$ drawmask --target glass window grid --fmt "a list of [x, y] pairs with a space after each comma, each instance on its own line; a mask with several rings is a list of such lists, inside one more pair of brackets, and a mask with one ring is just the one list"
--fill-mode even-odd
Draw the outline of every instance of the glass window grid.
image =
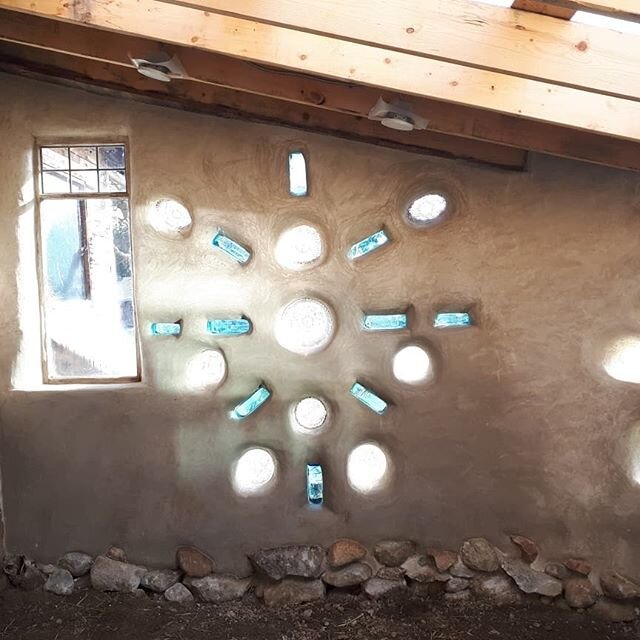
[[[107, 143], [109, 144], [92, 145], [74, 144], [68, 145], [42, 144], [39, 148], [40, 182], [39, 181], [41, 197], [58, 197], [71, 194], [96, 195], [108, 195], [113, 194], [124, 195], [128, 194], [127, 157], [127, 149], [125, 143]], [[45, 169], [44, 152], [48, 149], [65, 150], [66, 160], [64, 168], [52, 169]], [[86, 160], [72, 160], [72, 150], [93, 149], [95, 153], [91, 154], [95, 160], [95, 168], [80, 168], [81, 164], [87, 165]], [[47, 175], [56, 176], [61, 184], [66, 180], [67, 185], [66, 189], [46, 190], [45, 179]], [[101, 151], [117, 148], [122, 148], [122, 161], [108, 162]], [[109, 178], [113, 179], [119, 177], [122, 181], [123, 189], [115, 189], [103, 188], [103, 185], [114, 184]], [[90, 178], [94, 176], [91, 186], [85, 179], [84, 183], [88, 188], [82, 188], [81, 177]], [[73, 180], [74, 176], [79, 181], [74, 185]], [[90, 188], [94, 184], [96, 188]]]
[[[39, 176], [36, 181], [39, 188], [38, 199], [43, 200], [54, 198], [67, 198], [77, 200], [92, 198], [112, 198], [116, 197], [129, 199], [128, 152], [128, 145], [124, 142], [113, 142], [102, 144], [72, 144], [40, 143], [36, 144]], [[43, 325], [41, 338], [42, 344], [42, 350], [43, 380], [45, 384], [117, 384], [133, 382], [138, 382], [142, 381], [139, 337], [136, 329], [136, 355], [138, 370], [136, 377], [100, 378], [57, 378], [50, 376], [48, 368], [45, 329]], [[98, 178], [98, 189], [100, 184], [99, 172], [105, 173], [116, 171], [124, 175], [124, 191], [72, 191], [70, 181], [72, 172], [76, 173], [81, 171], [95, 172]], [[70, 151], [71, 149], [92, 148], [96, 150], [96, 169], [72, 169], [70, 165]], [[44, 149], [65, 149], [67, 160], [65, 169], [44, 170], [43, 153]], [[123, 159], [122, 166], [106, 169], [100, 167], [100, 148], [122, 147], [123, 151]], [[43, 183], [45, 173], [56, 174], [67, 174], [69, 188], [65, 191], [44, 192]], [[42, 266], [40, 262], [39, 267], [39, 278], [43, 279]], [[44, 314], [44, 300], [41, 300], [42, 312]], [[91, 284], [87, 283], [87, 295]], [[134, 327], [137, 326], [137, 319], [134, 319]], [[36, 249], [41, 253], [41, 246]], [[129, 207], [129, 216], [131, 211]]]

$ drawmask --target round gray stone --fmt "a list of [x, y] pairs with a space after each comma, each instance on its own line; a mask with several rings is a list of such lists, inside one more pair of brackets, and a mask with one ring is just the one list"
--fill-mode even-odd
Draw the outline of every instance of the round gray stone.
[[58, 566], [70, 572], [73, 577], [80, 577], [85, 575], [89, 572], [93, 562], [93, 558], [88, 554], [81, 552], [69, 552], [62, 556], [58, 561]]

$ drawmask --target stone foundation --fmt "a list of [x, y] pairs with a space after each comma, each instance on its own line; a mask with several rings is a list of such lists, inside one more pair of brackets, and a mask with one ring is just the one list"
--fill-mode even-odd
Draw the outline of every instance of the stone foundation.
[[10, 556], [5, 561], [1, 585], [31, 590], [41, 589], [60, 595], [68, 595], [80, 589], [162, 595], [168, 601], [188, 604], [196, 600], [217, 603], [240, 599], [251, 590], [269, 606], [293, 605], [323, 599], [330, 589], [348, 590], [375, 599], [412, 592], [441, 597], [451, 602], [470, 603], [476, 600], [488, 600], [497, 605], [522, 603], [533, 599], [564, 609], [586, 610], [594, 615], [613, 621], [631, 621], [640, 617], [640, 585], [612, 568], [597, 571], [583, 558], [567, 558], [560, 561], [544, 560], [535, 542], [523, 536], [512, 536], [513, 547], [505, 553], [483, 538], [472, 538], [464, 542], [459, 551], [430, 547], [421, 548], [410, 540], [383, 540], [369, 549], [353, 539], [339, 539], [327, 549], [316, 545], [293, 545], [259, 550], [249, 558], [254, 569], [252, 576], [238, 576], [215, 573], [215, 561], [199, 549], [185, 545], [176, 551], [176, 569], [152, 569], [131, 563], [122, 549], [114, 546], [95, 558], [81, 552], [70, 552], [61, 557], [56, 564], [39, 564], [24, 556]]

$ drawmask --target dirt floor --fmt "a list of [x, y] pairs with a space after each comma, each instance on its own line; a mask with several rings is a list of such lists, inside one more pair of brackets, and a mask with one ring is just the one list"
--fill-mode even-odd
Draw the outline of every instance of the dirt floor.
[[252, 595], [244, 601], [220, 605], [197, 604], [186, 607], [168, 603], [157, 597], [111, 594], [83, 591], [64, 598], [42, 592], [26, 592], [10, 588], [0, 594], [0, 639], [5, 640], [179, 640], [349, 640], [353, 639], [372, 640], [459, 640], [494, 640], [498, 638], [521, 640], [549, 639], [576, 640], [639, 639], [640, 623], [607, 623], [595, 620], [585, 613], [561, 611], [554, 607], [537, 603], [520, 606], [495, 608], [482, 604], [449, 604], [440, 599], [412, 596], [385, 602], [372, 602], [356, 596], [332, 594], [326, 601], [289, 608], [268, 609]]

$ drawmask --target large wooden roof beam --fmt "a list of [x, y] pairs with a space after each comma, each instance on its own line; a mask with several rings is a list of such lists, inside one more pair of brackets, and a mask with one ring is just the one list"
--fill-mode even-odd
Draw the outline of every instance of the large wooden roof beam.
[[584, 11], [624, 20], [640, 22], [640, 0], [545, 0], [546, 4], [567, 8], [574, 11]]
[[[640, 102], [476, 68], [329, 36], [148, 0], [125, 1], [101, 0], [0, 0], [1, 7], [215, 52], [278, 67], [383, 89], [404, 94], [446, 101], [524, 118], [632, 140], [640, 140]], [[638, 78], [632, 73], [627, 87], [638, 94]], [[513, 12], [557, 23], [561, 21], [523, 12]], [[475, 14], [467, 17], [472, 23], [486, 24]], [[566, 66], [567, 56], [560, 55], [563, 65], [554, 59], [555, 67]], [[318, 5], [304, 2], [304, 6], [311, 12]], [[597, 78], [610, 72], [594, 73], [591, 66], [590, 75]], [[487, 45], [491, 40], [489, 31], [483, 31]], [[511, 52], [504, 50], [501, 57], [508, 58]], [[333, 25], [339, 22], [339, 16], [332, 16]], [[363, 19], [365, 13], [358, 13], [358, 21]], [[347, 7], [354, 3], [338, 3]], [[261, 5], [272, 4], [266, 0]]]
[[417, 153], [469, 160], [512, 170], [522, 170], [526, 167], [527, 151], [476, 140], [471, 140], [430, 131], [416, 131], [410, 138], [400, 132], [384, 128], [379, 123], [349, 115], [313, 108], [305, 109], [299, 105], [207, 84], [184, 81], [174, 81], [169, 84], [143, 77], [134, 68], [35, 48], [28, 49], [13, 43], [0, 42], [0, 70], [36, 79], [84, 89], [121, 98], [132, 98], [146, 103], [219, 116], [288, 127]]
[[566, 7], [548, 3], [549, 2], [538, 0], [515, 0], [511, 6], [512, 9], [522, 10], [567, 20], [571, 19], [575, 13], [575, 11]]
[[640, 63], [640, 37], [629, 34], [622, 35], [597, 27], [557, 20], [548, 16], [462, 0], [326, 0], [319, 2], [308, 0], [163, 0], [168, 3], [192, 7], [226, 16], [256, 21], [262, 24], [283, 27], [468, 66], [608, 94], [640, 99], [640, 84], [637, 73]]
[[[356, 118], [366, 118], [371, 107], [381, 95], [388, 101], [402, 98], [398, 94], [260, 66], [244, 61], [190, 48], [165, 45], [149, 40], [4, 10], [0, 10], [0, 40], [17, 43], [48, 52], [57, 52], [131, 68], [129, 56], [142, 57], [162, 47], [170, 53], [177, 55], [189, 74], [187, 81], [174, 80], [169, 87], [159, 82], [148, 82], [145, 86], [157, 94], [160, 90], [181, 91], [194, 102], [198, 85], [211, 85], [279, 100], [283, 112], [281, 121], [291, 116], [296, 127], [301, 116], [314, 118], [317, 110], [330, 111], [351, 117], [352, 126], [363, 127]], [[413, 98], [410, 105], [416, 113], [429, 121], [428, 132], [395, 133], [391, 142], [405, 145], [415, 151], [424, 148], [429, 153], [437, 142], [440, 151], [446, 152], [447, 136], [461, 136], [460, 142], [451, 141], [450, 150], [452, 154], [463, 155], [464, 138], [533, 150], [628, 169], [640, 170], [640, 144], [466, 107], [422, 98]], [[53, 73], [66, 69], [86, 82], [82, 74], [88, 67], [71, 66], [58, 56], [56, 65], [51, 64], [46, 68]], [[38, 72], [42, 75], [45, 63], [42, 58], [36, 59], [25, 54], [25, 50], [13, 48], [12, 55], [25, 57], [25, 63], [39, 63]], [[377, 123], [371, 123], [370, 134], [377, 130], [381, 145], [392, 132]], [[480, 160], [484, 157], [480, 146], [468, 144], [466, 156]], [[485, 160], [499, 165], [497, 150], [489, 149]], [[207, 88], [204, 92], [209, 103], [214, 99]], [[510, 155], [505, 152], [504, 165], [512, 163]], [[250, 104], [248, 98], [242, 107], [247, 110]], [[195, 84], [192, 91], [183, 84]], [[139, 83], [132, 89], [141, 90]]]

